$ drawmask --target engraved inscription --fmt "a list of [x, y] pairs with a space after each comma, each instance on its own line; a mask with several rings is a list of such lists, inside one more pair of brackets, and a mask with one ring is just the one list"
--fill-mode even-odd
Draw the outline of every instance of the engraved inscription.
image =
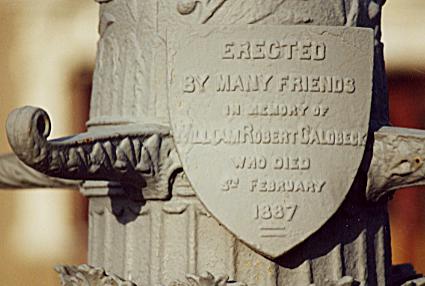
[[356, 89], [356, 80], [352, 77], [344, 77], [336, 75], [289, 74], [229, 74], [221, 73], [214, 75], [183, 75], [181, 84], [183, 93], [192, 93], [202, 94], [207, 87], [215, 90], [217, 95], [242, 92], [246, 93], [275, 92], [282, 95], [290, 93], [302, 93], [309, 92], [313, 94], [353, 94]]
[[302, 41], [287, 39], [289, 40], [275, 40], [237, 41], [225, 42], [223, 45], [222, 59], [249, 60], [275, 60], [279, 59], [292, 60], [298, 59], [299, 60], [311, 60], [320, 61], [325, 59], [326, 55], [326, 46], [324, 42], [319, 42], [307, 40]]
[[326, 145], [349, 146], [353, 147], [360, 146], [365, 146], [367, 138], [367, 131], [346, 130], [326, 129], [316, 129], [309, 126], [302, 126], [297, 129], [276, 129], [266, 128], [260, 129], [248, 124], [241, 127], [232, 129], [228, 128], [199, 128], [195, 130], [193, 126], [184, 125], [176, 126], [175, 140], [179, 143], [211, 145], [228, 144], [232, 145], [237, 144], [261, 144], [265, 145], [272, 144], [277, 144]]
[[183, 92], [186, 93], [192, 93], [196, 90], [200, 92], [204, 91], [206, 83], [210, 77], [209, 75], [186, 75], [185, 77], [184, 75], [183, 86]]
[[259, 230], [259, 236], [262, 238], [269, 238], [280, 237], [284, 237], [286, 236], [285, 229], [286, 231], [285, 227], [260, 227]]
[[232, 190], [237, 190], [239, 185], [239, 178], [229, 178], [231, 179], [227, 179], [223, 180], [223, 183], [222, 183], [220, 188], [221, 190], [226, 192]]
[[251, 25], [247, 26], [203, 26], [168, 32], [168, 44], [169, 102], [172, 133], [184, 170], [200, 199], [214, 216], [240, 239], [269, 257], [275, 257], [287, 251], [313, 233], [335, 213], [349, 191], [359, 167], [367, 141], [371, 99], [373, 56], [373, 30], [341, 27]]
[[224, 116], [237, 116], [260, 117], [302, 117], [310, 115], [315, 116], [321, 116], [323, 117], [327, 115], [329, 111], [329, 106], [319, 104], [311, 106], [303, 103], [297, 104], [281, 104], [272, 102], [270, 103], [243, 104], [237, 103], [229, 103], [224, 105]]
[[250, 116], [305, 116], [307, 111], [309, 107], [305, 104], [296, 104], [290, 105], [284, 104], [262, 103], [255, 104], [251, 104], [247, 106], [248, 110], [247, 114]]
[[216, 79], [216, 89], [217, 93], [226, 92], [256, 92], [261, 91], [265, 92], [269, 91], [271, 86], [271, 82], [273, 78], [273, 75], [250, 74], [251, 75], [227, 74], [219, 74]]
[[306, 170], [310, 169], [311, 162], [311, 158], [299, 157], [293, 157], [282, 155], [274, 155], [267, 159], [265, 156], [244, 156], [232, 157], [233, 164], [236, 169], [251, 170], [260, 169], [264, 169], [268, 168], [278, 170]]
[[321, 193], [324, 188], [327, 182], [323, 180], [293, 180], [273, 179], [269, 179], [257, 178], [250, 181], [249, 191], [254, 192], [266, 193], [275, 192], [291, 192], [314, 193]]
[[276, 203], [272, 204], [259, 204], [255, 205], [254, 219], [259, 220], [284, 220], [288, 222], [292, 221], [296, 211], [297, 205], [290, 204], [284, 203]]

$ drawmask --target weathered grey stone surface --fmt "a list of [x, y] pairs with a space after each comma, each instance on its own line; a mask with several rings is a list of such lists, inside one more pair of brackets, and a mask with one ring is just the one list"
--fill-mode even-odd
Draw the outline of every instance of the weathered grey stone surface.
[[370, 29], [328, 27], [290, 26], [203, 26], [168, 31], [168, 42], [170, 117], [174, 140], [185, 171], [198, 196], [210, 212], [239, 239], [263, 254], [275, 258], [290, 250], [320, 228], [338, 209], [350, 189], [362, 160], [368, 134], [372, 87], [373, 49], [373, 33]]
[[[138, 286], [131, 281], [125, 281], [116, 275], [108, 273], [103, 269], [94, 267], [87, 265], [72, 266], [64, 265], [60, 265], [55, 267], [56, 272], [60, 274], [62, 286]], [[206, 272], [200, 275], [188, 274], [186, 276], [186, 281], [174, 281], [169, 284], [169, 286], [246, 286], [246, 284], [234, 281], [230, 281], [228, 276], [222, 276], [216, 277], [208, 272]]]
[[172, 282], [169, 286], [233, 286], [246, 286], [246, 284], [237, 282], [235, 281], [229, 281], [229, 277], [226, 275], [216, 277], [210, 273], [209, 272], [205, 272], [200, 275], [196, 275], [190, 274], [186, 275], [186, 282], [176, 281]]
[[13, 111], [9, 116], [7, 122], [7, 133], [10, 144], [16, 155], [26, 164], [48, 175], [69, 179], [88, 180], [105, 180], [122, 182], [123, 185], [131, 186], [142, 190], [144, 199], [157, 198], [164, 198], [168, 197], [169, 181], [172, 174], [181, 164], [173, 154], [173, 145], [170, 138], [168, 127], [153, 125], [142, 126], [138, 125], [129, 125], [124, 128], [110, 128], [94, 132], [85, 133], [59, 140], [47, 141], [50, 130], [50, 121], [46, 112], [41, 109], [28, 106]]
[[[160, 132], [170, 126], [167, 104], [167, 29], [183, 30], [196, 24], [243, 25], [248, 24], [263, 25], [308, 25], [366, 27], [374, 30], [374, 66], [370, 128], [371, 133], [388, 124], [387, 99], [380, 27], [381, 7], [385, 1], [375, 0], [281, 0], [212, 0], [180, 0], [176, 2], [161, 0], [97, 0], [100, 4], [100, 34], [88, 133], [76, 137], [50, 142], [46, 140], [45, 115], [41, 112], [32, 110], [17, 121], [20, 125], [12, 126], [12, 143], [21, 159], [48, 174], [79, 179], [112, 180], [116, 182], [90, 182], [85, 184], [82, 193], [89, 197], [89, 264], [142, 286], [168, 285], [176, 281], [185, 281], [186, 274], [214, 273], [215, 277], [229, 277], [229, 281], [239, 281], [249, 286], [313, 285], [345, 285], [337, 283], [353, 283], [357, 285], [389, 285], [391, 276], [391, 258], [388, 216], [384, 199], [375, 204], [366, 201], [367, 174], [372, 158], [372, 140], [368, 141], [363, 161], [345, 200], [335, 214], [318, 231], [283, 256], [270, 260], [252, 250], [233, 236], [207, 212], [195, 195], [194, 191], [174, 160], [172, 139]], [[159, 184], [159, 178], [151, 172], [145, 173], [141, 170], [159, 170], [167, 170], [166, 180]], [[134, 156], [135, 146], [146, 146], [150, 158]], [[155, 190], [149, 200], [143, 200], [144, 190]], [[140, 162], [153, 168], [135, 170]], [[141, 188], [129, 188], [124, 185], [141, 183]], [[40, 129], [33, 115], [41, 116]], [[163, 146], [167, 146], [167, 152], [162, 152]]]
[[56, 272], [60, 273], [61, 283], [62, 286], [135, 286], [137, 285], [129, 281], [125, 281], [117, 276], [113, 274], [108, 273], [104, 270], [100, 268], [92, 267], [88, 265], [70, 266], [64, 265], [60, 265], [55, 267]]
[[412, 129], [389, 127], [383, 127], [374, 134], [373, 156], [368, 175], [367, 197], [372, 200], [377, 200], [384, 196], [401, 188], [421, 185], [425, 185], [425, 131]]
[[[55, 266], [55, 270], [60, 274], [62, 286], [138, 286], [130, 281], [125, 281], [117, 276], [116, 275], [107, 273], [104, 269], [94, 267], [87, 265], [71, 266], [63, 265]], [[235, 281], [230, 281], [228, 276], [224, 275], [225, 276], [216, 277], [208, 272], [206, 272], [200, 275], [186, 274], [186, 281], [174, 281], [169, 284], [169, 286], [246, 286], [246, 284]], [[323, 285], [326, 286], [357, 286], [360, 284], [349, 276], [345, 276], [337, 281], [325, 281]], [[401, 286], [421, 286], [425, 285], [425, 278], [420, 277], [403, 283]], [[316, 284], [311, 284], [308, 286], [316, 286]], [[394, 285], [401, 285], [399, 284], [391, 284]]]
[[67, 180], [54, 177], [50, 177], [29, 167], [19, 160], [16, 155], [12, 154], [0, 156], [0, 189], [5, 188], [9, 189], [32, 188], [78, 188], [82, 182], [77, 180]]
[[[178, 177], [172, 187], [172, 197], [169, 202], [147, 201], [136, 216], [130, 212], [122, 218], [109, 211], [116, 202], [128, 199], [124, 196], [107, 197], [103, 195], [112, 191], [106, 186], [90, 187], [90, 249], [89, 262], [125, 277], [131, 276], [137, 284], [144, 285], [166, 284], [176, 280], [183, 280], [186, 273], [201, 273], [205, 271], [225, 274], [248, 285], [323, 285], [326, 279], [337, 281], [347, 275], [364, 285], [388, 285], [391, 264], [387, 213], [385, 203], [370, 206], [364, 200], [366, 170], [354, 183], [346, 201], [335, 216], [320, 230], [301, 245], [277, 261], [269, 261], [236, 240], [210, 216], [200, 214], [196, 211], [200, 205], [187, 181]], [[167, 105], [166, 27], [182, 28], [196, 24], [242, 25], [251, 23], [258, 24], [287, 25], [304, 24], [335, 26], [356, 26], [373, 28], [375, 35], [373, 93], [371, 117], [371, 131], [388, 124], [387, 98], [380, 29], [381, 7], [384, 1], [359, 0], [257, 1], [251, 0], [203, 1], [132, 1], [100, 1], [100, 37], [89, 125], [91, 130], [114, 124], [124, 124], [128, 122], [169, 124]], [[142, 277], [140, 273], [149, 273], [148, 282]], [[366, 159], [363, 168], [367, 170], [368, 165]], [[130, 222], [126, 224], [119, 223], [124, 219]]]

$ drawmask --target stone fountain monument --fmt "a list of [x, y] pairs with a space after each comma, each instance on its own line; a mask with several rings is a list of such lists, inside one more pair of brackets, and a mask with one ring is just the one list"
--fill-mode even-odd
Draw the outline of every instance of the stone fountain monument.
[[425, 131], [389, 127], [387, 96], [380, 23], [383, 0], [97, 0], [100, 5], [99, 43], [87, 133], [47, 141], [51, 124], [48, 115], [41, 109], [29, 106], [12, 111], [7, 122], [8, 139], [15, 154], [0, 157], [0, 186], [19, 187], [80, 186], [81, 193], [89, 199], [89, 257], [87, 265], [57, 267], [63, 285], [213, 286], [236, 285], [256, 286], [311, 285], [425, 285], [425, 280], [407, 266], [392, 266], [387, 203], [389, 195], [399, 188], [425, 184]]

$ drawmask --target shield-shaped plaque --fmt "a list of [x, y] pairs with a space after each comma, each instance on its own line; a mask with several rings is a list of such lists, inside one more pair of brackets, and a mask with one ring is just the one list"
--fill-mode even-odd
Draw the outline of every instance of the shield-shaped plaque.
[[367, 138], [372, 89], [373, 49], [373, 31], [369, 29], [340, 27], [298, 26], [208, 26], [204, 25], [168, 32], [169, 111], [174, 139], [185, 172], [197, 195], [209, 211], [238, 238], [262, 254], [274, 258], [286, 252], [307, 238], [321, 227], [338, 209], [352, 185], [363, 155]]

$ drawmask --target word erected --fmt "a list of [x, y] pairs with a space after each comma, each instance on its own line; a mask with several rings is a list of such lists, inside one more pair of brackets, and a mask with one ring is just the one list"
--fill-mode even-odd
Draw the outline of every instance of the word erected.
[[306, 40], [300, 41], [299, 40], [287, 40], [261, 40], [239, 41], [235, 41], [224, 43], [223, 50], [222, 59], [254, 60], [266, 59], [271, 60], [283, 59], [288, 60], [313, 60], [320, 61], [325, 59], [326, 55], [326, 45], [322, 42]]

